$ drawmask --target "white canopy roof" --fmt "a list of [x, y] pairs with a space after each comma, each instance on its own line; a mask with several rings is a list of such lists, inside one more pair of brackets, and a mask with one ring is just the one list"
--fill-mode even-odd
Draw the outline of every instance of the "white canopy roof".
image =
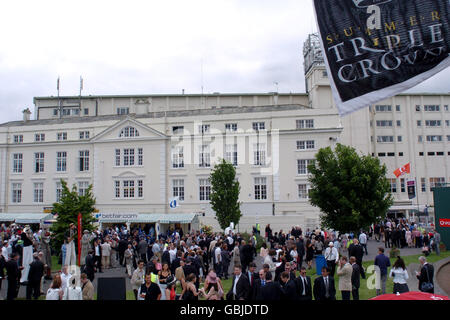
[[52, 214], [46, 213], [0, 213], [0, 221], [7, 222], [14, 222], [20, 224], [37, 224], [42, 223], [44, 219], [45, 220], [52, 219]]

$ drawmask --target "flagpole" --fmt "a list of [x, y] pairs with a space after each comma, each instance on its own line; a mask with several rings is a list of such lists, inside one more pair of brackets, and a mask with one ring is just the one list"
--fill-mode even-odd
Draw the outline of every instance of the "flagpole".
[[81, 76], [80, 77], [80, 83], [79, 98], [79, 113], [81, 117], [81, 97], [83, 86], [83, 80]]
[[57, 88], [58, 104], [59, 114], [59, 118], [62, 118], [62, 107], [60, 99], [60, 78], [58, 75], [57, 84]]

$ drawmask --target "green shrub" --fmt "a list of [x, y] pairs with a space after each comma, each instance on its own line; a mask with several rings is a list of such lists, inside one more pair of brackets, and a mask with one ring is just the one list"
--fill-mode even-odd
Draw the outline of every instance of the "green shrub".
[[[265, 241], [265, 240], [262, 236], [258, 235], [256, 235], [256, 250], [259, 251], [261, 249], [262, 245]], [[241, 237], [246, 241], [247, 244], [250, 239], [251, 235], [249, 233], [245, 232], [246, 233], [241, 233]]]

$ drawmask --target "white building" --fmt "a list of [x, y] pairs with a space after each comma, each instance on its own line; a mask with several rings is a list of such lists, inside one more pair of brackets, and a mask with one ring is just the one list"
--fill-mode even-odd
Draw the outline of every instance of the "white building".
[[[242, 216], [239, 230], [248, 230], [258, 222], [263, 229], [268, 222], [277, 231], [290, 229], [294, 224], [309, 228], [318, 227], [320, 211], [309, 204], [307, 199], [308, 179], [307, 165], [319, 148], [331, 146], [338, 142], [352, 146], [363, 153], [378, 156], [388, 167], [390, 178], [394, 179], [393, 170], [411, 162], [412, 174], [391, 182], [396, 201], [392, 210], [408, 216], [417, 208], [417, 199], [409, 200], [405, 185], [408, 178], [417, 178], [419, 209], [434, 205], [430, 188], [449, 179], [450, 149], [449, 112], [450, 94], [427, 94], [401, 95], [343, 118], [339, 117], [333, 103], [328, 79], [314, 37], [304, 47], [307, 93], [168, 95], [59, 97], [35, 97], [34, 120], [30, 120], [30, 110], [24, 110], [24, 120], [0, 124], [0, 210], [5, 213], [42, 212], [58, 200], [61, 188], [60, 179], [66, 180], [70, 186], [75, 184], [81, 193], [92, 183], [100, 214], [115, 213], [117, 218], [103, 221], [120, 222], [120, 214], [143, 218], [126, 221], [160, 222], [164, 229], [169, 222], [187, 223], [187, 215], [196, 228], [199, 222], [219, 228], [208, 201], [210, 188], [208, 177], [217, 159], [224, 158], [235, 164], [241, 188]], [[178, 197], [180, 206], [170, 209], [169, 201]]]

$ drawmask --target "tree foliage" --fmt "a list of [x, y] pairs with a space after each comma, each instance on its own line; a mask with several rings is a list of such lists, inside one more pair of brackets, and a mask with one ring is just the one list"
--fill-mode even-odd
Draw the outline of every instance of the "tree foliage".
[[216, 214], [216, 217], [222, 229], [227, 228], [232, 221], [237, 226], [242, 215], [240, 209], [239, 195], [240, 189], [239, 182], [235, 179], [236, 173], [234, 166], [223, 159], [221, 163], [216, 164], [210, 176], [211, 186], [210, 202]]
[[[61, 180], [62, 190], [60, 201], [53, 204], [52, 213], [58, 215], [55, 223], [52, 225], [51, 230], [53, 234], [53, 246], [58, 250], [64, 242], [64, 234], [69, 228], [69, 224], [74, 223], [77, 227], [78, 219], [78, 214], [82, 213], [82, 231], [85, 230], [93, 231], [94, 229], [93, 222], [96, 220], [92, 214], [96, 208], [94, 206], [96, 201], [92, 193], [92, 186], [91, 184], [83, 195], [79, 195], [77, 188], [74, 184], [70, 191], [65, 181]], [[77, 243], [78, 236], [76, 234], [75, 243]]]
[[359, 156], [354, 148], [338, 144], [334, 151], [329, 147], [321, 149], [316, 155], [315, 160], [308, 168], [311, 175], [309, 179], [311, 186], [309, 197], [312, 205], [320, 208], [322, 212], [320, 219], [323, 226], [345, 233], [366, 228], [384, 216], [393, 202], [390, 190], [390, 184], [386, 177], [387, 170], [385, 165], [381, 165], [379, 159], [369, 156]]

